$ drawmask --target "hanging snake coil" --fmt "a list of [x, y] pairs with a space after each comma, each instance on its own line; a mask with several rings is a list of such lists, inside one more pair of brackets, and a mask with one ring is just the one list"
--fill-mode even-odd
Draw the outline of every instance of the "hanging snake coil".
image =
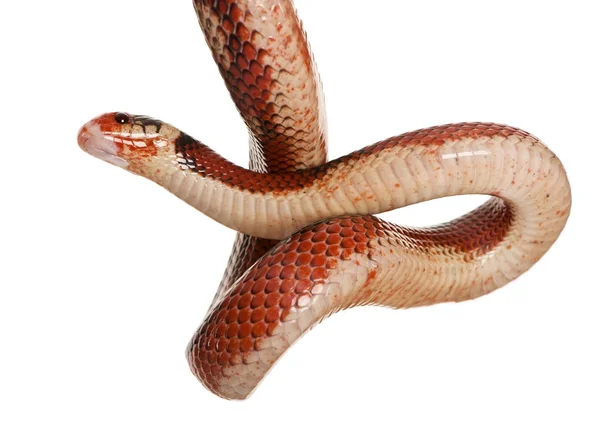
[[[385, 140], [326, 163], [326, 117], [320, 81], [305, 35], [291, 0], [195, 0], [193, 6], [220, 73], [250, 133], [250, 169], [234, 165], [194, 138], [161, 121], [144, 116], [115, 113], [101, 115], [84, 125], [77, 136], [80, 147], [91, 155], [152, 180], [208, 216], [238, 232], [228, 265], [209, 312], [187, 347], [189, 367], [206, 388], [225, 399], [247, 398], [281, 355], [305, 332], [332, 313], [354, 306], [373, 304], [402, 308], [473, 299], [501, 287], [529, 269], [554, 243], [567, 221], [571, 203], [569, 182], [560, 160], [535, 137], [517, 128], [489, 123], [461, 123], [422, 129]], [[399, 227], [372, 215], [436, 198], [466, 194], [486, 194], [492, 197], [476, 210], [445, 224], [427, 228]]]

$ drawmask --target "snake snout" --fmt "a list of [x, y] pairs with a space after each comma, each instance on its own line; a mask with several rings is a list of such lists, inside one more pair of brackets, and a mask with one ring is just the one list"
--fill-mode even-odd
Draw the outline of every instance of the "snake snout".
[[118, 147], [110, 136], [106, 136], [101, 130], [99, 125], [95, 121], [90, 121], [81, 128], [78, 134], [78, 144], [84, 151], [95, 157], [112, 164], [124, 168], [129, 164], [126, 160], [119, 156]]

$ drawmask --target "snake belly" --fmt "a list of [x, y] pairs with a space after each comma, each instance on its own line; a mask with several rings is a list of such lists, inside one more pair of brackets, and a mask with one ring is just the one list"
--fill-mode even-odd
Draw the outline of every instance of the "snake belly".
[[[85, 151], [105, 161], [152, 180], [213, 219], [239, 232], [226, 274], [205, 319], [188, 345], [187, 356], [192, 371], [209, 390], [226, 399], [246, 399], [282, 354], [305, 332], [329, 315], [352, 306], [373, 304], [402, 308], [473, 299], [501, 287], [529, 269], [555, 242], [567, 221], [571, 203], [570, 187], [564, 168], [556, 156], [532, 134], [509, 126], [489, 123], [462, 123], [431, 127], [389, 138], [325, 164], [326, 141], [324, 107], [316, 69], [291, 1], [195, 1], [199, 20], [224, 80], [251, 134], [250, 169], [236, 166], [199, 141], [172, 126], [152, 118], [121, 113], [104, 114], [88, 122], [80, 131], [78, 142]], [[445, 224], [427, 228], [401, 228], [372, 215], [436, 198], [465, 194], [487, 194], [491, 198], [476, 210]]]

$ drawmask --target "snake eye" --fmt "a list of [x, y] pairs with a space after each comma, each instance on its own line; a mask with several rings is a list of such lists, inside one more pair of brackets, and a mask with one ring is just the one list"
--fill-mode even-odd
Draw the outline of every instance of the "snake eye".
[[130, 119], [129, 115], [128, 114], [119, 112], [115, 114], [114, 118], [117, 123], [122, 124], [126, 124], [128, 123]]

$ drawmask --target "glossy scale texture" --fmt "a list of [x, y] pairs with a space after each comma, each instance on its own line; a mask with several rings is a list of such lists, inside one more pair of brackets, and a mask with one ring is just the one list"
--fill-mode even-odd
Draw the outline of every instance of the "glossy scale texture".
[[[79, 133], [79, 145], [92, 155], [156, 182], [211, 218], [239, 232], [224, 278], [204, 321], [188, 345], [187, 356], [192, 371], [207, 388], [223, 398], [242, 399], [249, 396], [280, 356], [304, 333], [328, 315], [353, 306], [371, 304], [402, 308], [473, 299], [501, 287], [529, 269], [556, 241], [569, 216], [571, 197], [567, 176], [558, 158], [532, 134], [509, 126], [487, 123], [460, 123], [427, 128], [392, 137], [325, 164], [324, 110], [318, 77], [302, 30], [290, 1], [219, 1], [195, 1], [199, 20], [225, 82], [250, 132], [251, 156], [250, 170], [236, 166], [196, 139], [159, 120], [120, 113], [105, 114], [88, 122]], [[403, 228], [377, 219], [373, 214], [440, 197], [466, 194], [490, 194], [488, 202], [461, 218], [430, 228]]]
[[[317, 70], [300, 21], [296, 15], [291, 1], [272, 0], [258, 2], [254, 0], [231, 1], [194, 0], [194, 6], [200, 26], [220, 72], [235, 104], [248, 128], [250, 139], [250, 170], [261, 172], [292, 171], [319, 165], [326, 160], [326, 125], [324, 100]], [[276, 241], [238, 234], [235, 240], [227, 268], [216, 295], [234, 282], [259, 258], [275, 245]]]

